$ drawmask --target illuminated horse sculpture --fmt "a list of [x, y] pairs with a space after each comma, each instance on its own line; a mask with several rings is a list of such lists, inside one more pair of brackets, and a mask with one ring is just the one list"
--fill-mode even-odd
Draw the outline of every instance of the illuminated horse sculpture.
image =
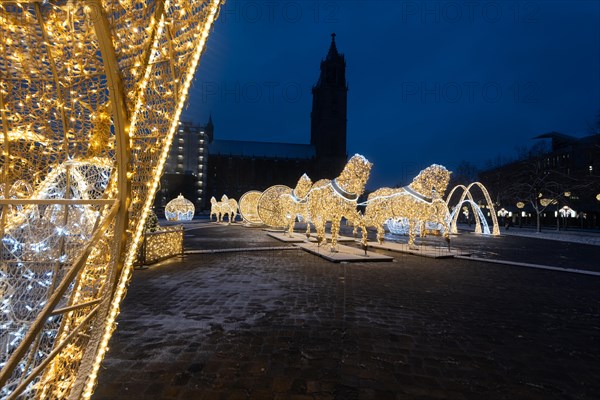
[[402, 188], [381, 188], [370, 194], [367, 199], [365, 212], [360, 224], [364, 232], [367, 226], [375, 226], [377, 230], [377, 241], [382, 244], [384, 237], [384, 223], [391, 218], [406, 218], [409, 222], [409, 248], [415, 248], [415, 227], [420, 224], [420, 235], [425, 236], [425, 222], [432, 222], [441, 224], [444, 231], [444, 236], [449, 243], [448, 207], [442, 198], [450, 178], [450, 173], [444, 166], [434, 164], [422, 171], [413, 180], [411, 184]]
[[308, 198], [312, 183], [311, 179], [305, 174], [303, 174], [298, 181], [296, 187], [292, 190], [291, 194], [285, 193], [280, 196], [279, 200], [283, 215], [288, 222], [287, 230], [291, 238], [292, 237], [296, 216], [307, 222], [307, 232], [310, 231], [308, 208]]
[[[336, 251], [341, 219], [345, 217], [348, 221], [360, 221], [360, 214], [357, 209], [357, 199], [363, 192], [371, 171], [372, 165], [367, 159], [356, 153], [347, 163], [340, 175], [335, 180], [319, 180], [313, 186], [309, 194], [308, 203], [308, 209], [310, 217], [310, 222], [314, 225], [317, 232], [317, 239], [319, 244], [323, 244], [325, 240], [325, 224], [331, 220], [331, 251]], [[366, 230], [363, 230], [362, 244], [366, 247]], [[310, 232], [309, 228], [307, 228], [307, 236]]]
[[230, 199], [225, 195], [223, 195], [220, 202], [217, 202], [214, 196], [211, 199], [211, 208], [210, 217], [211, 221], [214, 214], [218, 222], [222, 222], [222, 217], [228, 214], [228, 220], [230, 224], [234, 220], [235, 216], [238, 212], [239, 207], [237, 202], [234, 198]]

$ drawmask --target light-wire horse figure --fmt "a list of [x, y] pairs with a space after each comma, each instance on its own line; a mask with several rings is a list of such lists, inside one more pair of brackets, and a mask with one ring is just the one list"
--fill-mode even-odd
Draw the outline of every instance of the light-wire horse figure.
[[402, 188], [381, 188], [371, 193], [368, 197], [364, 215], [361, 220], [361, 227], [364, 233], [367, 226], [373, 226], [377, 228], [377, 239], [380, 244], [384, 241], [384, 223], [391, 218], [406, 218], [409, 222], [409, 240], [408, 244], [410, 248], [416, 248], [414, 243], [417, 225], [421, 225], [420, 235], [425, 237], [425, 222], [432, 222], [441, 224], [444, 232], [443, 234], [449, 244], [448, 207], [442, 198], [450, 178], [450, 172], [441, 165], [434, 164], [422, 171], [413, 180], [411, 184]]
[[[326, 240], [325, 235], [325, 226], [327, 222], [331, 222], [331, 251], [336, 252], [341, 219], [345, 218], [350, 221], [357, 221], [361, 218], [357, 208], [357, 199], [364, 191], [366, 183], [369, 177], [372, 165], [367, 159], [357, 153], [348, 162], [338, 177], [332, 180], [321, 179], [313, 185], [308, 198], [308, 209], [310, 217], [310, 222], [314, 225], [317, 232], [317, 239], [319, 244], [324, 244]], [[366, 230], [363, 230], [363, 236], [362, 243], [365, 248], [367, 243]], [[309, 228], [307, 228], [307, 236], [310, 232]]]
[[288, 235], [291, 237], [293, 233], [296, 217], [306, 222], [307, 226], [307, 230], [309, 233], [310, 227], [309, 223], [308, 200], [309, 195], [312, 185], [312, 180], [305, 174], [303, 174], [298, 181], [296, 187], [292, 190], [291, 194], [285, 193], [281, 195], [279, 199], [282, 212], [285, 219], [288, 223], [287, 228]]

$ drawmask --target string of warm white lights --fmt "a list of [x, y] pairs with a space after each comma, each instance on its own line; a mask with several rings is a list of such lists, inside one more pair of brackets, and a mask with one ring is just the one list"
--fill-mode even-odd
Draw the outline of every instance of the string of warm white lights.
[[[187, 50], [193, 49], [189, 60], [183, 65], [182, 72], [185, 71], [183, 84], [178, 93], [179, 97], [172, 115], [166, 115], [165, 120], [171, 122], [170, 128], [164, 142], [170, 144], [176, 131], [183, 106], [197, 66], [213, 23], [216, 18], [221, 2], [220, 0], [211, 0], [206, 6], [207, 10], [204, 14], [199, 4], [193, 5], [186, 1], [179, 1], [180, 11], [177, 16], [171, 14], [171, 26], [175, 27], [177, 22], [185, 24], [189, 28], [193, 28], [196, 22], [199, 31], [187, 37], [178, 32], [182, 45]], [[106, 351], [108, 342], [114, 328], [114, 322], [118, 313], [119, 305], [124, 294], [134, 260], [136, 250], [143, 232], [143, 227], [160, 181], [160, 176], [169, 153], [170, 145], [165, 145], [162, 151], [149, 188], [147, 192], [145, 204], [140, 208], [141, 214], [124, 263], [124, 269], [119, 280], [116, 292], [112, 302], [104, 333], [94, 365], [83, 394], [84, 399], [91, 397], [96, 379], [98, 369]], [[184, 18], [187, 9], [200, 16], [199, 20], [191, 18]], [[172, 42], [174, 38], [172, 34], [168, 38]], [[142, 185], [148, 186], [146, 182], [141, 181]], [[173, 63], [170, 59], [165, 63]], [[148, 83], [151, 75], [147, 75]], [[157, 88], [157, 93], [163, 92]], [[136, 203], [134, 198], [131, 203]]]
[[0, 333], [0, 395], [43, 398], [90, 397], [112, 331], [143, 233], [146, 219], [194, 73], [221, 1], [157, 0], [142, 2], [131, 0], [89, 0], [85, 2], [0, 2], [0, 147], [0, 189], [2, 210], [0, 222], [2, 266], [0, 270], [0, 307], [4, 307]]
[[184, 230], [182, 225], [177, 226], [170, 226], [160, 227], [156, 232], [145, 232], [144, 243], [142, 247], [143, 252], [142, 259], [144, 263], [149, 264], [155, 262], [177, 255], [181, 255], [183, 251]]

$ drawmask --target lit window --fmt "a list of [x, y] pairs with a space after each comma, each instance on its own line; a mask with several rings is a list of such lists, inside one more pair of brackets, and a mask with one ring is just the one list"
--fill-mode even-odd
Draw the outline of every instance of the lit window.
[[589, 167], [589, 172], [592, 173], [593, 171], [593, 167], [591, 164]]

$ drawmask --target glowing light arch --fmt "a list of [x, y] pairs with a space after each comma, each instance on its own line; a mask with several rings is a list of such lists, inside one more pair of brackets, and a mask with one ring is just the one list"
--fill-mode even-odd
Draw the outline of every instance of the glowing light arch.
[[[473, 212], [476, 223], [476, 233], [482, 233], [481, 224], [479, 220], [479, 214], [474, 207], [475, 202], [471, 193], [471, 189], [474, 185], [480, 189], [484, 196], [489, 210], [493, 225], [492, 230], [492, 235], [500, 235], [499, 226], [495, 209], [488, 192], [484, 185], [479, 182], [472, 182], [466, 187], [463, 185], [457, 185], [451, 190], [446, 200], [449, 210], [451, 206], [450, 202], [455, 191], [459, 189], [463, 190], [459, 201], [456, 207], [460, 208], [465, 201], [465, 197], [468, 196]], [[459, 212], [455, 212], [451, 221], [450, 224], [451, 233], [457, 233], [457, 223]]]

